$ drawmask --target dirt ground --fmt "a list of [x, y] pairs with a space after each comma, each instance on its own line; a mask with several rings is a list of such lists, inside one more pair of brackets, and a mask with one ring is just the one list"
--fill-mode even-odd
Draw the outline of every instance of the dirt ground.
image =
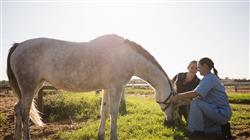
[[[13, 139], [14, 125], [14, 109], [13, 111], [14, 106], [17, 101], [17, 99], [12, 93], [6, 94], [2, 92], [1, 94], [0, 92], [0, 110], [1, 114], [4, 114], [5, 119], [4, 124], [0, 126], [0, 140], [9, 140]], [[44, 128], [42, 128], [32, 125], [30, 127], [30, 131], [32, 139], [37, 140], [45, 139], [49, 138], [54, 139], [58, 139], [57, 134], [57, 132], [62, 131], [60, 130], [71, 131], [80, 128], [79, 123], [68, 120], [69, 121], [64, 121], [52, 123], [44, 123], [46, 124]], [[246, 127], [247, 126], [232, 126], [232, 133], [236, 140], [245, 140], [249, 139], [250, 140], [250, 126]]]
[[[5, 119], [4, 124], [0, 126], [0, 140], [11, 140], [13, 139], [14, 127], [14, 106], [17, 101], [17, 97], [16, 97], [12, 94], [10, 94], [0, 93], [0, 111], [3, 115], [4, 114]], [[64, 130], [69, 131], [74, 130], [80, 127], [78, 123], [75, 123], [68, 120], [69, 121], [57, 122], [53, 123], [49, 123], [45, 122], [46, 125], [43, 128], [32, 125], [30, 127], [30, 131], [32, 139], [34, 139], [38, 140], [50, 138], [54, 139], [58, 139], [57, 135], [56, 135], [58, 131]]]

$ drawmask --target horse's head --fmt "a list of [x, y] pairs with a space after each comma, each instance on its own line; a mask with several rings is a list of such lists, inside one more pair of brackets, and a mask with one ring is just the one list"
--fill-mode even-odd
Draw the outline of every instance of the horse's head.
[[176, 92], [172, 87], [170, 87], [167, 93], [163, 93], [161, 97], [158, 97], [157, 102], [160, 105], [161, 109], [164, 113], [166, 117], [165, 122], [164, 120], [164, 125], [173, 125], [179, 123], [180, 117], [178, 113], [178, 107], [170, 101], [172, 96], [173, 96], [177, 93]]

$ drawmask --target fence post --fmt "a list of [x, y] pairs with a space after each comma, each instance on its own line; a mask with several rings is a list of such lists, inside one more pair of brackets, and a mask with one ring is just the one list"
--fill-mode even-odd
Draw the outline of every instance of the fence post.
[[238, 90], [238, 86], [239, 85], [235, 84], [235, 92], [239, 91]]

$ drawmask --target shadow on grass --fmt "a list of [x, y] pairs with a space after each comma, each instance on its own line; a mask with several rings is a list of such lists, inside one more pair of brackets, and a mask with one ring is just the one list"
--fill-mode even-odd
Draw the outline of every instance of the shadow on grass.
[[165, 119], [164, 122], [164, 126], [169, 128], [173, 129], [173, 133], [174, 131], [173, 136], [174, 140], [189, 140], [188, 137], [188, 133], [187, 126], [185, 122], [173, 123], [175, 122], [167, 122]]

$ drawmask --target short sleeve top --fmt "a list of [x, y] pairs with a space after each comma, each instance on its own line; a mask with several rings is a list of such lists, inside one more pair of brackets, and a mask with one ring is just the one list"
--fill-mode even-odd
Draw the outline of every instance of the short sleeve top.
[[217, 76], [211, 73], [210, 73], [206, 75], [205, 75], [198, 85], [194, 90], [199, 96], [202, 100], [210, 104], [214, 105], [214, 107], [219, 108], [221, 109], [223, 114], [227, 116], [230, 116], [231, 114], [231, 108], [230, 108], [228, 99], [227, 95], [225, 91], [225, 87], [224, 86], [217, 77]]

